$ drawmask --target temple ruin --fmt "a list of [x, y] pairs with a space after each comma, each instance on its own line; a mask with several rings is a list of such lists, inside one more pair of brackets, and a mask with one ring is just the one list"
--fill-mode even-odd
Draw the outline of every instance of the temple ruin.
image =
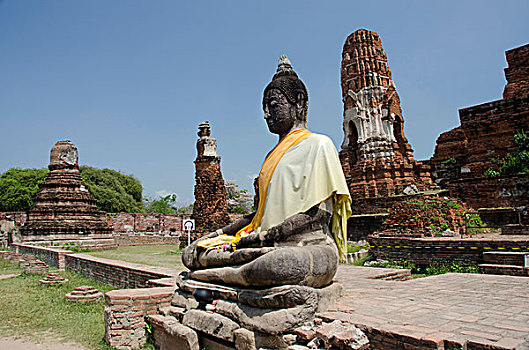
[[82, 179], [79, 171], [77, 147], [70, 141], [59, 141], [52, 148], [50, 154], [49, 172], [46, 176], [44, 182], [40, 184], [38, 193], [33, 206], [27, 213], [27, 221], [20, 229], [21, 242], [42, 245], [60, 245], [71, 242], [90, 249], [104, 249], [115, 248], [116, 244], [106, 218], [106, 214], [96, 207], [96, 200], [92, 197]]
[[195, 220], [195, 225], [198, 232], [210, 232], [215, 230], [228, 224], [230, 220], [227, 210], [226, 190], [220, 167], [220, 156], [217, 155], [217, 148], [216, 139], [210, 136], [211, 133], [209, 121], [205, 121], [199, 125], [197, 145], [197, 157], [195, 161], [195, 182], [194, 195], [195, 199], [192, 216]]
[[342, 97], [344, 105], [343, 124], [344, 138], [339, 155], [353, 201], [354, 213], [374, 213], [383, 211], [391, 205], [391, 201], [380, 201], [380, 198], [386, 198], [401, 194], [407, 187], [414, 192], [426, 189], [431, 183], [428, 166], [413, 159], [413, 151], [404, 134], [404, 120], [399, 97], [392, 78], [385, 51], [382, 47], [380, 38], [377, 33], [360, 28], [347, 38], [342, 51], [341, 76]]
[[497, 178], [484, 176], [488, 168], [497, 169], [500, 160], [516, 149], [513, 137], [516, 133], [529, 130], [529, 44], [506, 51], [508, 66], [505, 70], [506, 84], [503, 94], [503, 99], [461, 109], [459, 113], [461, 125], [440, 135], [437, 141], [435, 152], [430, 160], [432, 168], [432, 177], [437, 184], [450, 190], [450, 195], [462, 199], [474, 208], [510, 207], [525, 206], [529, 201], [529, 178], [527, 174], [504, 176]]

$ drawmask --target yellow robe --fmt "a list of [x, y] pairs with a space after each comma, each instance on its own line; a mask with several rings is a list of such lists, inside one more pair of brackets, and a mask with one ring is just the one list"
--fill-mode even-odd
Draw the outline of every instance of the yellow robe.
[[[260, 195], [259, 208], [251, 224], [240, 231], [237, 235], [263, 231], [279, 224], [289, 217], [303, 212], [333, 196], [333, 207], [332, 230], [342, 261], [346, 251], [347, 237], [347, 220], [351, 213], [351, 201], [339, 159], [335, 148], [331, 140], [327, 136], [311, 133], [306, 130], [302, 129], [293, 131], [283, 138], [270, 153], [265, 160], [259, 176]], [[239, 239], [232, 236], [223, 235], [215, 238], [202, 241], [197, 245], [207, 249], [231, 242]]]

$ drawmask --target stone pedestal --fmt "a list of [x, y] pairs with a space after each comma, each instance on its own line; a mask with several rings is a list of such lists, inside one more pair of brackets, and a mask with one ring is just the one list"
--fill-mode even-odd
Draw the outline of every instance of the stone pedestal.
[[[294, 285], [289, 285], [264, 289], [245, 289], [202, 282], [188, 279], [186, 273], [182, 273], [177, 281], [178, 288], [172, 298], [171, 305], [160, 309], [161, 314], [150, 317], [155, 343], [161, 349], [168, 349], [177, 344], [182, 349], [198, 349], [206, 346], [216, 349], [257, 349], [261, 348], [278, 349], [286, 349], [295, 345], [298, 341], [295, 330], [305, 325], [312, 325], [316, 313], [325, 311], [334, 302], [341, 292], [341, 285], [334, 283], [324, 288], [316, 288]], [[299, 338], [299, 347], [307, 340]]]
[[95, 199], [91, 196], [82, 180], [78, 167], [77, 148], [69, 141], [59, 141], [51, 150], [49, 172], [44, 181], [39, 187], [39, 191], [35, 200], [34, 205], [29, 211], [26, 223], [20, 230], [22, 243], [28, 243], [42, 245], [61, 245], [72, 242], [82, 247], [101, 249], [115, 248], [116, 244], [106, 218], [106, 214], [97, 208]]

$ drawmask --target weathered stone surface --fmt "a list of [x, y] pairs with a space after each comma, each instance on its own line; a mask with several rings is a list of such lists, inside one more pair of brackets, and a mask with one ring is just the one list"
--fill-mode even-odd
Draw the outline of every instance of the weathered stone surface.
[[311, 349], [307, 347], [302, 345], [299, 345], [295, 344], [297, 345], [292, 345], [287, 348], [287, 350], [306, 350]]
[[323, 340], [328, 345], [333, 345], [341, 349], [356, 349], [360, 350], [369, 348], [369, 341], [366, 335], [360, 330], [353, 325], [344, 323], [338, 320], [336, 320], [317, 329], [316, 332], [317, 336]]
[[341, 76], [342, 96], [344, 103], [344, 139], [340, 153], [343, 170], [353, 199], [353, 211], [363, 213], [380, 212], [382, 202], [372, 202], [368, 198], [393, 196], [401, 193], [409, 184], [414, 184], [420, 191], [430, 187], [429, 165], [413, 160], [413, 151], [404, 134], [404, 120], [400, 104], [400, 100], [391, 77], [391, 71], [387, 63], [387, 57], [382, 47], [380, 38], [376, 32], [360, 29], [349, 36], [343, 46]]
[[227, 211], [226, 191], [220, 167], [220, 156], [217, 155], [216, 148], [216, 139], [210, 136], [210, 126], [208, 121], [200, 124], [198, 135], [200, 137], [197, 143], [197, 157], [195, 161], [195, 183], [194, 195], [195, 199], [192, 216], [195, 220], [196, 231], [201, 232], [210, 232], [227, 225], [230, 221]]
[[[311, 305], [315, 307], [318, 312], [326, 310], [340, 295], [342, 291], [342, 286], [338, 283], [333, 283], [323, 288], [314, 288], [305, 286], [291, 285], [281, 286], [264, 289], [254, 289], [240, 288], [199, 281], [187, 278], [187, 274], [183, 272], [176, 281], [179, 289], [173, 298], [173, 306], [186, 307], [187, 303], [197, 303], [191, 296], [196, 289], [202, 289], [210, 291], [213, 299], [225, 299], [245, 304], [252, 307], [263, 308], [287, 308], [302, 305]], [[186, 309], [197, 307], [192, 304]]]
[[312, 320], [315, 314], [316, 304], [310, 304], [291, 308], [273, 309], [266, 309], [253, 307], [226, 300], [219, 300], [216, 305], [216, 312], [239, 322], [244, 327], [253, 330], [269, 334], [281, 334], [292, 331], [306, 322]]
[[294, 330], [294, 334], [296, 334], [299, 340], [303, 342], [307, 343], [317, 336], [315, 331], [312, 327], [308, 326], [302, 326], [295, 329]]
[[219, 314], [211, 313], [201, 310], [193, 309], [186, 312], [181, 323], [184, 325], [207, 334], [230, 342], [234, 342], [234, 330], [241, 328], [237, 323], [226, 317]]
[[177, 289], [174, 294], [171, 303], [172, 306], [180, 307], [186, 309], [184, 310], [188, 310], [193, 309], [198, 307], [198, 302], [194, 299], [192, 295], [188, 293], [186, 293], [180, 289]]
[[254, 332], [251, 331], [244, 328], [241, 328], [234, 331], [235, 343], [235, 348], [238, 350], [257, 350]]
[[171, 350], [175, 349], [182, 350], [198, 350], [200, 349], [198, 337], [197, 333], [192, 329], [181, 324], [174, 318], [160, 315], [153, 315], [149, 317], [149, 321], [152, 327], [153, 337], [156, 346], [161, 350]]
[[32, 242], [48, 245], [54, 242], [75, 242], [82, 246], [100, 248], [113, 248], [117, 246], [111, 234], [111, 229], [107, 222], [105, 214], [96, 207], [96, 201], [90, 194], [79, 173], [77, 149], [71, 141], [58, 141], [51, 150], [50, 155], [49, 172], [46, 176], [44, 182], [39, 185], [39, 191], [32, 207], [28, 212], [26, 224], [20, 228], [21, 242]]

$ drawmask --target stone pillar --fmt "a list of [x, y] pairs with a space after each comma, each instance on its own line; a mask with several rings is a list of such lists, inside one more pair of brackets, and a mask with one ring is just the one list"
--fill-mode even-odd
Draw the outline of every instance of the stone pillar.
[[211, 132], [209, 122], [205, 121], [199, 125], [198, 139], [197, 144], [197, 157], [195, 161], [195, 184], [194, 193], [195, 199], [192, 216], [195, 220], [196, 232], [210, 232], [227, 225], [230, 221], [227, 210], [226, 191], [220, 167], [220, 156], [217, 155], [215, 138], [210, 137]]

